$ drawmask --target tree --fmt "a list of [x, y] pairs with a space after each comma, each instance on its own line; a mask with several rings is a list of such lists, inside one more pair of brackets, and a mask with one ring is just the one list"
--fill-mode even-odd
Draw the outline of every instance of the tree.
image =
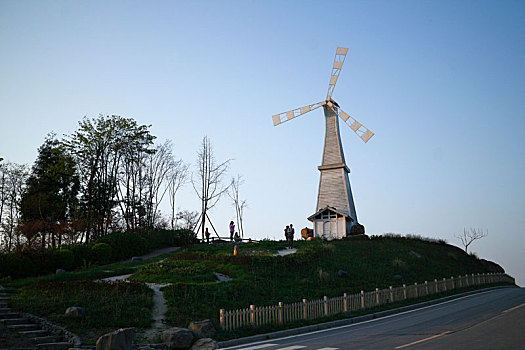
[[77, 208], [78, 202], [77, 197], [80, 185], [75, 163], [72, 157], [67, 153], [63, 144], [55, 139], [55, 135], [49, 134], [43, 144], [38, 150], [38, 156], [27, 179], [25, 189], [22, 195], [20, 209], [22, 221], [26, 224], [21, 232], [31, 232], [31, 238], [25, 235], [30, 243], [35, 235], [35, 228], [41, 229], [42, 247], [46, 247], [46, 234], [50, 235], [50, 242], [53, 247], [62, 244], [61, 226], [70, 221]]
[[[66, 142], [69, 149], [74, 156], [80, 173], [81, 183], [81, 203], [84, 214], [86, 231], [85, 241], [89, 242], [93, 235], [96, 237], [107, 233], [115, 218], [114, 211], [119, 201], [123, 201], [132, 208], [134, 216], [141, 202], [135, 204], [137, 188], [143, 184], [139, 181], [142, 162], [147, 154], [155, 153], [150, 147], [155, 137], [150, 134], [149, 126], [139, 124], [131, 118], [125, 118], [118, 116], [100, 116], [95, 119], [84, 118], [79, 124], [79, 129], [69, 136]], [[119, 171], [124, 171], [128, 181], [125, 181], [125, 198], [119, 198]], [[123, 216], [127, 219], [128, 213], [124, 210]]]
[[[176, 228], [176, 222], [177, 218], [176, 211], [176, 195], [179, 189], [186, 183], [187, 179], [188, 169], [188, 165], [181, 160], [173, 162], [169, 175], [168, 173], [168, 184], [169, 198], [171, 210], [170, 221], [172, 230]], [[193, 229], [193, 225], [192, 227], [189, 229]]]
[[184, 229], [193, 230], [196, 226], [199, 215], [199, 213], [195, 211], [183, 210], [184, 211], [179, 211], [176, 215], [176, 229]]
[[228, 196], [232, 199], [232, 203], [236, 210], [236, 216], [237, 226], [240, 234], [242, 238], [244, 238], [243, 223], [243, 218], [244, 210], [247, 206], [246, 200], [240, 200], [239, 196], [239, 192], [240, 186], [245, 182], [240, 175], [237, 175], [237, 178], [233, 177], [232, 178], [228, 193]]
[[478, 229], [470, 228], [468, 231], [465, 227], [463, 233], [464, 234], [455, 236], [456, 238], [460, 239], [461, 242], [464, 247], [466, 253], [467, 251], [468, 253], [468, 248], [470, 244], [476, 240], [478, 240], [487, 236], [489, 231], [485, 231], [485, 233], [482, 229]]
[[27, 176], [27, 166], [8, 162], [0, 165], [0, 231], [3, 235], [2, 240], [2, 244], [5, 250], [10, 251], [15, 248], [20, 249], [22, 244], [21, 237], [16, 229], [20, 222], [20, 204], [24, 187]]
[[197, 172], [196, 179], [192, 176], [191, 182], [196, 193], [201, 201], [200, 226], [202, 239], [204, 240], [205, 223], [207, 219], [213, 227], [208, 215], [208, 211], [216, 205], [222, 195], [227, 191], [229, 187], [222, 184], [223, 177], [225, 176], [231, 160], [227, 160], [221, 163], [217, 163], [210, 140], [205, 136], [202, 141], [201, 146], [197, 153], [197, 158], [196, 162]]

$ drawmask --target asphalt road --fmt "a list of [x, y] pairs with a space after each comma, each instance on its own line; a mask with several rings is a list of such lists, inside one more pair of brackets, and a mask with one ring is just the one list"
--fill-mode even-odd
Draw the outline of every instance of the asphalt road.
[[277, 339], [232, 347], [227, 349], [248, 350], [300, 350], [377, 349], [481, 349], [525, 349], [525, 288], [503, 288], [471, 295], [426, 307], [360, 323], [319, 331]]

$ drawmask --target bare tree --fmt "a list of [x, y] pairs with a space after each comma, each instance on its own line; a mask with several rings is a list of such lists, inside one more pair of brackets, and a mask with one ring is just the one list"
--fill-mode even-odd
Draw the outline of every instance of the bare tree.
[[176, 209], [176, 195], [179, 189], [185, 184], [187, 180], [188, 170], [188, 165], [181, 160], [173, 162], [170, 173], [168, 175], [168, 191], [171, 210], [171, 228], [172, 230], [176, 228], [176, 222], [177, 218]]
[[470, 228], [468, 231], [465, 227], [463, 233], [464, 234], [455, 236], [456, 238], [460, 239], [461, 242], [464, 247], [466, 253], [467, 251], [468, 253], [468, 248], [471, 243], [476, 240], [478, 240], [488, 235], [488, 231], [483, 231], [482, 229], [478, 229]]
[[231, 159], [217, 164], [209, 138], [205, 136], [202, 141], [201, 146], [197, 153], [197, 161], [196, 159], [197, 172], [196, 179], [192, 178], [192, 185], [201, 202], [201, 209], [199, 226], [201, 230], [201, 234], [203, 241], [206, 220], [209, 221], [217, 235], [218, 235], [207, 213], [211, 209], [215, 206], [220, 198], [228, 189], [230, 185], [223, 185], [222, 181], [228, 169]]
[[0, 168], [2, 181], [1, 186], [1, 199], [2, 203], [0, 205], [2, 213], [0, 224], [0, 231], [5, 236], [1, 238], [5, 251], [9, 251], [16, 247], [18, 250], [22, 244], [20, 233], [16, 229], [20, 223], [20, 204], [26, 179], [28, 175], [27, 166], [13, 163], [6, 163]]
[[199, 213], [196, 211], [182, 210], [184, 211], [179, 211], [176, 215], [177, 224], [176, 228], [179, 229], [185, 229], [192, 230], [195, 226], [199, 217]]
[[240, 234], [242, 238], [244, 238], [243, 223], [243, 218], [244, 210], [247, 206], [246, 200], [241, 200], [239, 197], [240, 190], [240, 186], [245, 182], [240, 175], [237, 175], [237, 178], [233, 177], [232, 178], [230, 186], [229, 191], [227, 192], [232, 201], [232, 203], [236, 210], [236, 217], [237, 225]]

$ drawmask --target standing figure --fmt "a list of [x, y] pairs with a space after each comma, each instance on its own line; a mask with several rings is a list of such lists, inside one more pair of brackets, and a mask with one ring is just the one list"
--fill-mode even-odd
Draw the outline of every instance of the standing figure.
[[233, 241], [234, 233], [235, 229], [235, 225], [233, 221], [231, 221], [229, 225], [230, 235], [230, 240]]
[[205, 231], [205, 235], [207, 243], [209, 243], [209, 240], [210, 234], [208, 230], [208, 228], [206, 228]]
[[287, 225], [284, 230], [284, 232], [285, 240], [288, 241], [289, 231], [289, 226]]
[[292, 224], [289, 225], [288, 234], [288, 238], [287, 236], [288, 242], [288, 248], [290, 249], [294, 248], [293, 247], [294, 231], [295, 232]]

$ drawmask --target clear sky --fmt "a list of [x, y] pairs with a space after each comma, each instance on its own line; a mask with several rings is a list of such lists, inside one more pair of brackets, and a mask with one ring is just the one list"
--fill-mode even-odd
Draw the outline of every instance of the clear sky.
[[[211, 138], [218, 161], [232, 158], [231, 175], [241, 174], [246, 179], [240, 195], [248, 201], [245, 219], [246, 234], [254, 238], [283, 238], [283, 227], [290, 223], [299, 228], [312, 225], [306, 220], [315, 210], [324, 133], [323, 113], [320, 109], [274, 128], [271, 115], [325, 99], [332, 61], [337, 45], [350, 48], [333, 97], [344, 110], [377, 134], [365, 145], [343, 122], [340, 127], [358, 218], [369, 234], [418, 234], [460, 244], [454, 236], [469, 227], [487, 229], [490, 235], [470, 246], [479, 256], [499, 263], [524, 286], [525, 280], [525, 1], [88, 1], [0, 1], [0, 156], [11, 162], [32, 164], [47, 133], [53, 131], [60, 135], [73, 133], [82, 117], [114, 114], [136, 119], [141, 124], [152, 124], [151, 131], [160, 141], [172, 139], [176, 155], [193, 165], [203, 135]], [[215, 225], [225, 235], [235, 212], [226, 197], [210, 215]], [[177, 206], [181, 209], [199, 210], [200, 205], [190, 185], [182, 189]]]

